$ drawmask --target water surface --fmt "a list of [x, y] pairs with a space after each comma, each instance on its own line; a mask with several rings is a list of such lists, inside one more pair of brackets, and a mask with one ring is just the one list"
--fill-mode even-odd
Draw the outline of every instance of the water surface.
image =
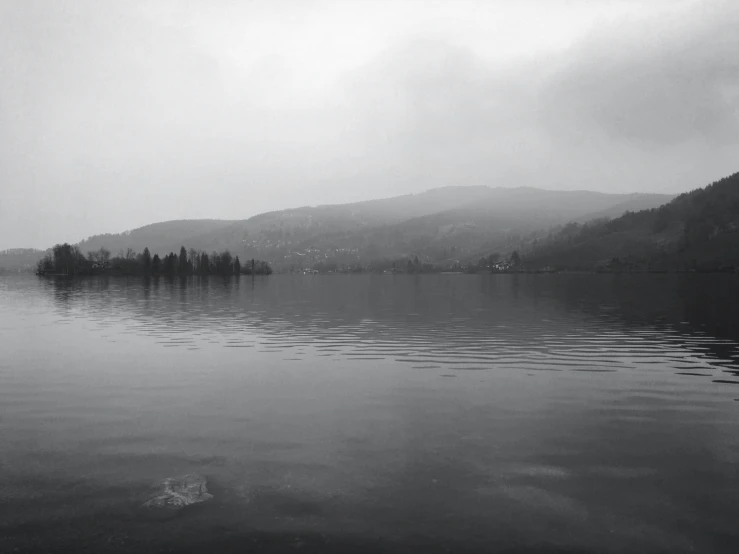
[[[739, 279], [730, 275], [568, 275], [272, 276], [263, 278], [158, 280], [100, 278], [69, 281], [7, 276], [0, 280], [0, 552], [567, 552], [734, 552], [739, 541]], [[205, 474], [215, 499], [164, 519], [144, 517], [138, 508], [158, 480], [190, 472]]]

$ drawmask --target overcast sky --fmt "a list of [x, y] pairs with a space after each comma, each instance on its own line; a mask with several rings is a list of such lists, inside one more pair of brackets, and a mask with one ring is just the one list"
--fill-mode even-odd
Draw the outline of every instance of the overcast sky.
[[265, 210], [384, 197], [448, 185], [478, 184], [624, 192], [682, 192], [739, 170], [739, 5], [736, 0], [324, 0], [0, 0], [0, 247], [47, 247], [58, 241], [76, 242], [92, 234], [122, 231], [157, 221], [186, 218], [245, 218]]

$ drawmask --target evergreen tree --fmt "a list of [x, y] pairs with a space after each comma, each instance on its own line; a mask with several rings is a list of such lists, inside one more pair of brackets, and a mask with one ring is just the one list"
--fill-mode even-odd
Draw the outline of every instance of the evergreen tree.
[[163, 272], [170, 275], [174, 274], [176, 271], [176, 256], [174, 253], [170, 253], [164, 257], [163, 266]]
[[142, 261], [144, 272], [148, 274], [151, 269], [152, 260], [150, 252], [147, 246], [145, 248], [142, 255]]
[[188, 264], [187, 251], [183, 245], [180, 250], [179, 258], [178, 263], [178, 270], [180, 274], [186, 274], [188, 269]]
[[219, 261], [218, 268], [218, 272], [223, 275], [233, 274], [233, 260], [232, 256], [228, 250], [225, 250], [218, 255]]

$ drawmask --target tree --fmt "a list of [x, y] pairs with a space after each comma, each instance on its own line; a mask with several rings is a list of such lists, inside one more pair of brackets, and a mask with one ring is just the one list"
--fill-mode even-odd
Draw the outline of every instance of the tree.
[[256, 270], [257, 274], [266, 275], [268, 275], [272, 273], [272, 269], [266, 261], [259, 261]]
[[103, 247], [98, 250], [98, 262], [104, 267], [108, 266], [110, 261], [111, 252]]
[[51, 254], [46, 254], [37, 264], [37, 271], [42, 274], [48, 272], [54, 271], [54, 262]]
[[241, 266], [240, 261], [238, 256], [236, 256], [233, 263], [233, 272], [237, 275], [241, 274]]
[[102, 267], [108, 266], [110, 261], [110, 251], [102, 247], [96, 251], [89, 251], [87, 254], [87, 260], [89, 264], [94, 265], [96, 264]]
[[52, 250], [54, 271], [58, 273], [73, 275], [77, 273], [86, 265], [86, 261], [85, 257], [80, 250], [78, 246], [72, 246], [67, 243], [55, 245]]
[[150, 252], [147, 246], [145, 248], [142, 255], [142, 261], [144, 272], [148, 274], [151, 269], [152, 260]]
[[181, 246], [179, 257], [178, 266], [179, 274], [183, 274], [187, 273], [188, 266], [187, 251], [184, 246]]
[[231, 254], [227, 249], [217, 255], [218, 258], [216, 271], [223, 275], [233, 274], [233, 259]]
[[517, 250], [514, 250], [509, 259], [510, 264], [514, 267], [520, 264], [521, 259], [519, 254]]
[[176, 256], [173, 252], [164, 257], [163, 264], [163, 272], [169, 274], [174, 274], [176, 271]]
[[199, 257], [198, 251], [193, 248], [189, 248], [189, 256], [188, 269], [190, 273], [198, 273], [199, 269], [200, 255]]
[[152, 260], [152, 270], [155, 275], [159, 273], [161, 268], [161, 261], [158, 254], [155, 254]]

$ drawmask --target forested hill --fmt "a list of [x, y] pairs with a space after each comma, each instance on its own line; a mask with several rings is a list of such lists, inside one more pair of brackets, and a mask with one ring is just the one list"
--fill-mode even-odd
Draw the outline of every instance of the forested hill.
[[739, 268], [739, 172], [702, 188], [682, 194], [662, 207], [627, 213], [615, 219], [582, 224], [572, 223], [553, 236], [539, 241], [523, 254], [526, 266], [531, 269], [546, 267], [565, 269], [654, 270], [692, 270], [713, 271]]
[[524, 187], [450, 186], [398, 197], [349, 204], [306, 207], [264, 213], [245, 220], [233, 221], [173, 221], [152, 225], [117, 235], [96, 235], [79, 244], [84, 252], [104, 247], [115, 253], [130, 248], [140, 253], [145, 246], [157, 252], [177, 252], [183, 243], [207, 252], [225, 249], [245, 259], [266, 259], [277, 271], [313, 267], [319, 264], [356, 266], [379, 260], [417, 258], [423, 262], [442, 266], [474, 260], [494, 252], [505, 254], [518, 248], [526, 236], [534, 231], [604, 214], [620, 215], [626, 210], [658, 206], [670, 200], [673, 196], [652, 194], [608, 194], [586, 191], [558, 191]]
[[0, 250], [0, 273], [8, 271], [30, 271], [35, 268], [37, 261], [43, 257], [45, 252], [41, 250], [30, 248], [13, 248], [15, 249]]
[[[152, 224], [122, 233], [95, 235], [77, 244], [83, 254], [103, 248], [118, 256], [144, 252], [144, 248], [160, 253], [178, 252], [183, 245], [208, 253], [227, 250], [240, 258], [266, 260], [276, 271], [322, 267], [359, 267], [369, 263], [414, 259], [440, 267], [463, 265], [494, 253], [504, 256], [522, 248], [539, 229], [557, 229], [570, 221], [585, 221], [597, 217], [617, 217], [626, 211], [657, 207], [671, 200], [674, 196], [654, 194], [609, 194], [587, 191], [569, 191], [547, 190], [528, 187], [448, 186], [416, 194], [348, 204], [296, 208], [265, 213], [243, 220], [178, 220]], [[10, 267], [16, 258], [0, 255], [0, 267]], [[26, 265], [33, 264], [44, 255], [41, 251], [30, 255]]]
[[146, 246], [153, 252], [177, 252], [182, 245], [196, 243], [198, 248], [206, 251], [217, 250], [222, 246], [217, 239], [209, 241], [209, 237], [214, 234], [218, 235], [224, 230], [233, 225], [234, 221], [225, 220], [204, 219], [200, 220], [175, 220], [152, 224], [119, 234], [104, 234], [96, 235], [85, 240], [78, 245], [83, 252], [99, 250], [102, 246], [115, 254], [130, 248], [140, 253]]

